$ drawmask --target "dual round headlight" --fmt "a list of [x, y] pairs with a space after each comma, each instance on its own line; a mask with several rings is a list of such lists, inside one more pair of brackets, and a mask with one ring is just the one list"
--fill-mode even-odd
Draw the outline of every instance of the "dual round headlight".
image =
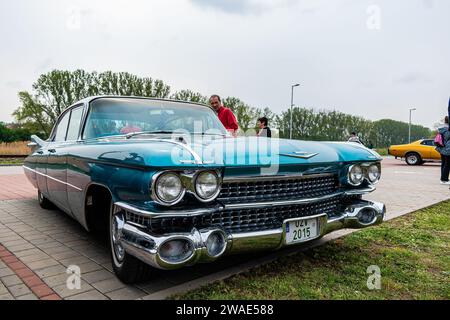
[[197, 196], [203, 200], [208, 200], [213, 198], [217, 195], [220, 186], [219, 182], [219, 178], [215, 172], [211, 171], [206, 171], [199, 173], [195, 181], [195, 191]]
[[195, 195], [201, 202], [208, 202], [214, 200], [220, 191], [220, 180], [218, 174], [214, 171], [203, 171], [187, 179], [193, 182], [188, 184], [187, 189], [183, 182], [180, 174], [175, 172], [165, 172], [159, 175], [154, 182], [152, 187], [153, 191], [153, 199], [159, 203], [165, 205], [174, 205], [180, 201], [181, 201], [185, 194], [186, 190]]
[[348, 173], [348, 183], [354, 186], [360, 186], [366, 178], [371, 184], [375, 184], [379, 181], [381, 174], [380, 167], [376, 164], [372, 164], [367, 167], [362, 166], [357, 164], [350, 166]]
[[172, 205], [178, 202], [184, 196], [185, 190], [179, 175], [175, 173], [167, 172], [169, 173], [164, 173], [158, 177], [156, 181], [154, 186], [157, 198], [165, 204], [169, 204]]
[[348, 181], [350, 184], [354, 186], [358, 186], [362, 184], [364, 180], [364, 173], [363, 168], [359, 165], [352, 165], [349, 170], [348, 175]]
[[371, 182], [373, 184], [379, 183], [378, 182], [381, 176], [381, 171], [378, 165], [372, 164], [367, 169], [367, 177], [370, 183]]

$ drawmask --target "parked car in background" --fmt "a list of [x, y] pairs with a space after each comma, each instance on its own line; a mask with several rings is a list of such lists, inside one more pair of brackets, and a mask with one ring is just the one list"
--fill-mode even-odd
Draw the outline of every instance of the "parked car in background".
[[[355, 143], [298, 141], [263, 137], [230, 137], [212, 109], [205, 105], [168, 100], [128, 97], [104, 97], [84, 99], [65, 110], [60, 116], [48, 140], [44, 141], [33, 135], [35, 151], [25, 160], [24, 169], [28, 178], [38, 190], [38, 201], [44, 209], [55, 205], [78, 221], [88, 230], [107, 230], [113, 269], [122, 282], [131, 283], [147, 278], [153, 268], [174, 269], [199, 263], [212, 262], [231, 254], [264, 250], [272, 250], [313, 240], [340, 228], [362, 228], [382, 223], [386, 210], [384, 204], [361, 199], [363, 195], [372, 192], [381, 175], [381, 157], [375, 152]], [[262, 151], [264, 145], [270, 145], [270, 150]], [[235, 150], [230, 158], [228, 150]]]
[[394, 156], [397, 160], [397, 158], [404, 159], [408, 165], [421, 165], [427, 162], [432, 162], [441, 161], [441, 157], [439, 153], [435, 150], [434, 139], [422, 139], [409, 144], [397, 145], [393, 145], [388, 148], [388, 154]]

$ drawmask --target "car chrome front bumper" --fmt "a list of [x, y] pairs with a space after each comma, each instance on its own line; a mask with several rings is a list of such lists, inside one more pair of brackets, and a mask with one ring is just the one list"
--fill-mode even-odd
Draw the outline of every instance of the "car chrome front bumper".
[[[127, 222], [123, 210], [124, 205], [127, 210], [139, 215], [155, 216], [154, 212], [146, 212], [122, 203], [115, 203], [114, 216], [117, 227], [117, 237], [125, 251], [148, 264], [159, 269], [175, 269], [185, 266], [214, 261], [224, 255], [253, 251], [278, 249], [287, 245], [285, 241], [285, 222], [282, 228], [270, 230], [241, 233], [227, 233], [219, 228], [199, 229], [194, 228], [188, 233], [153, 234], [133, 223]], [[363, 228], [379, 224], [384, 220], [386, 209], [385, 204], [369, 201], [357, 200], [340, 213], [330, 218], [325, 214], [314, 216], [301, 217], [300, 219], [318, 218], [319, 226], [318, 236], [311, 241], [335, 230], [346, 228]], [[169, 261], [163, 258], [160, 253], [161, 246], [170, 240], [180, 240], [189, 242], [192, 246], [192, 254], [184, 260], [177, 262]], [[206, 245], [208, 237], [213, 232], [219, 232], [224, 235], [225, 248], [218, 256], [210, 256]]]

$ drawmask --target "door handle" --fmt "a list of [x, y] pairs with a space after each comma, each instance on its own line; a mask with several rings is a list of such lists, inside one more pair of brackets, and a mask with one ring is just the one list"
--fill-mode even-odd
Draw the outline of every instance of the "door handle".
[[48, 152], [52, 153], [56, 153], [56, 149], [48, 149]]
[[38, 150], [40, 151], [37, 151], [37, 153], [42, 155], [44, 152], [42, 150]]

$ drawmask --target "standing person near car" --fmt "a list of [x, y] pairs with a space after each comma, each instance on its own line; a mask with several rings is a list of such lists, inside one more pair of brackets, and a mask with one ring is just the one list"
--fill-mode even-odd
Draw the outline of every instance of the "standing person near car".
[[259, 131], [257, 135], [257, 136], [271, 138], [271, 130], [268, 126], [268, 120], [266, 117], [262, 117], [257, 120], [257, 125], [260, 130]]
[[438, 134], [442, 134], [442, 140], [443, 146], [437, 146], [436, 149], [441, 155], [441, 184], [450, 185], [449, 177], [450, 171], [450, 141], [449, 120], [449, 116], [445, 116], [444, 126], [438, 129]]
[[353, 142], [357, 143], [362, 144], [362, 143], [356, 133], [357, 132], [352, 132], [348, 140], [348, 142]]
[[235, 116], [231, 110], [231, 109], [227, 108], [224, 106], [222, 104], [220, 96], [216, 95], [212, 95], [210, 98], [209, 103], [210, 101], [210, 106], [215, 110], [217, 114], [219, 119], [226, 129], [236, 138], [237, 134], [239, 127]]

